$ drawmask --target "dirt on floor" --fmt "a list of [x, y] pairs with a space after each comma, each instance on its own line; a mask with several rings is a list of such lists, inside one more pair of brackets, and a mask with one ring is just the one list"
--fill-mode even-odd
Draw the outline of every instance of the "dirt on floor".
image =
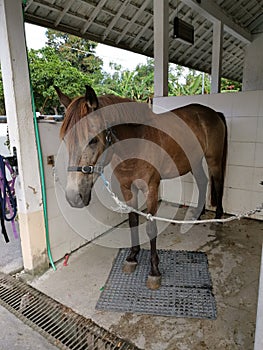
[[[58, 265], [58, 272], [50, 271], [40, 278], [32, 282], [34, 286], [65, 304], [119, 336], [126, 339], [135, 344], [141, 349], [152, 350], [253, 350], [256, 320], [259, 274], [263, 236], [263, 222], [250, 219], [243, 219], [221, 225], [207, 224], [196, 225], [188, 230], [183, 230], [179, 225], [168, 225], [158, 238], [158, 248], [179, 250], [202, 251], [207, 253], [209, 265], [217, 307], [217, 320], [196, 319], [109, 312], [96, 310], [95, 306], [99, 296], [99, 287], [105, 283], [113, 261], [118, 250], [91, 244], [83, 248], [78, 252], [70, 257], [68, 269]], [[209, 212], [204, 217], [212, 219], [213, 213]], [[183, 207], [180, 215], [184, 217]], [[143, 246], [148, 248], [148, 243]]]
[[[135, 316], [127, 314], [123, 315], [119, 323], [112, 327], [112, 331], [134, 339], [143, 339], [145, 349], [159, 350], [163, 349], [176, 350], [222, 349], [241, 350], [249, 350], [253, 348], [255, 325], [261, 249], [263, 238], [263, 222], [246, 219], [239, 221], [234, 221], [228, 224], [220, 225], [207, 225], [195, 226], [180, 240], [177, 236], [174, 240], [173, 248], [182, 249], [182, 241], [193, 235], [198, 236], [200, 229], [207, 233], [207, 241], [195, 248], [200, 251], [206, 252], [209, 260], [209, 268], [213, 283], [213, 290], [217, 305], [217, 319], [212, 321], [208, 320], [185, 319], [147, 316]], [[165, 241], [170, 242], [169, 247], [170, 249], [176, 227], [172, 225], [159, 237], [159, 247], [167, 248]]]

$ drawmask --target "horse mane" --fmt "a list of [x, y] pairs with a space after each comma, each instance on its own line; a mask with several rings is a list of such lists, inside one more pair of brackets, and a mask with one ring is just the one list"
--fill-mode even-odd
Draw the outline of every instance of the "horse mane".
[[[70, 104], [67, 109], [67, 111], [60, 130], [60, 137], [63, 139], [70, 130], [83, 118], [89, 113], [89, 108], [86, 101], [85, 96], [81, 96], [74, 99]], [[99, 104], [99, 108], [105, 107], [109, 105], [121, 103], [126, 102], [134, 102], [133, 100], [114, 95], [103, 95], [98, 97]]]

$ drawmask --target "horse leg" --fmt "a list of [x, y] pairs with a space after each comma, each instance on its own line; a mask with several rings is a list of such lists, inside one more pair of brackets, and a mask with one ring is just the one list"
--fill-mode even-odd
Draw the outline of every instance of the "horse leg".
[[147, 282], [146, 284], [149, 289], [154, 289], [152, 290], [158, 289], [161, 285], [161, 274], [158, 267], [159, 263], [159, 258], [157, 252], [156, 246], [157, 236], [157, 229], [156, 222], [154, 221], [148, 221], [146, 226], [147, 234], [148, 235], [150, 239], [151, 255], [151, 268], [150, 273], [148, 277]]
[[[139, 236], [138, 227], [139, 221], [139, 217], [137, 213], [132, 212], [128, 214], [129, 220], [129, 225], [131, 232], [131, 248], [128, 256], [123, 266], [123, 272], [127, 273], [131, 273], [135, 271], [137, 265], [137, 261], [136, 257], [140, 250]], [[132, 191], [131, 189], [123, 188], [122, 189], [125, 201], [131, 206], [137, 208], [138, 200], [138, 191], [137, 189]]]
[[[159, 258], [157, 252], [156, 246], [157, 236], [157, 228], [156, 221], [149, 220], [147, 223], [146, 230], [147, 234], [150, 239], [151, 257], [151, 269], [146, 284], [149, 289], [158, 289], [161, 284], [161, 274], [158, 266], [159, 262]], [[152, 215], [156, 213], [157, 209], [158, 199], [158, 187], [152, 189], [149, 193], [147, 197], [147, 205], [148, 213]]]
[[212, 178], [212, 180], [214, 187], [216, 195], [216, 213], [215, 217], [216, 219], [220, 219], [222, 217], [223, 213], [222, 199], [223, 195], [223, 185], [222, 176], [217, 176], [213, 175]]
[[205, 214], [206, 193], [207, 189], [208, 179], [206, 174], [203, 168], [202, 161], [201, 161], [198, 166], [193, 173], [193, 170], [192, 173], [196, 181], [196, 182], [198, 189], [199, 194], [198, 195], [198, 204], [194, 211], [194, 217], [198, 219], [198, 221], [201, 217], [201, 215]]
[[215, 217], [216, 219], [220, 219], [222, 217], [223, 213], [222, 199], [223, 195], [224, 185], [224, 176], [222, 172], [221, 167], [217, 165], [211, 169], [210, 170], [211, 176], [210, 174], [211, 180], [211, 202], [212, 206], [216, 206], [216, 213]]
[[124, 265], [123, 266], [123, 272], [127, 273], [131, 273], [135, 271], [137, 265], [137, 261], [136, 257], [140, 250], [139, 237], [138, 228], [139, 218], [137, 213], [135, 213], [131, 212], [130, 214], [129, 212], [129, 224], [131, 232], [131, 248], [128, 256]]

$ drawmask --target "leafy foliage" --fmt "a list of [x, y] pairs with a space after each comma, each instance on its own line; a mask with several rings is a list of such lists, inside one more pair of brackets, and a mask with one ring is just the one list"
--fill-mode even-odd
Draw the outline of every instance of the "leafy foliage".
[[149, 59], [146, 65], [138, 64], [134, 71], [125, 70], [124, 71], [120, 65], [112, 64], [112, 68], [114, 68], [114, 73], [111, 75], [109, 75], [104, 79], [103, 84], [105, 88], [104, 92], [109, 93], [113, 93], [120, 96], [125, 96], [135, 100], [145, 101], [153, 95], [154, 69], [153, 60]]
[[51, 113], [58, 113], [57, 108], [60, 105], [54, 89], [54, 85], [58, 86], [70, 96], [83, 93], [85, 88], [85, 84], [90, 84], [91, 86], [93, 82], [89, 75], [86, 75], [71, 65], [71, 63], [65, 60], [61, 60], [52, 47], [45, 47], [44, 48], [36, 51], [34, 50], [30, 50], [29, 55], [29, 59], [31, 78], [34, 93], [35, 101], [38, 110], [42, 113], [48, 114]]
[[[61, 106], [54, 89], [54, 85], [58, 86], [68, 95], [72, 97], [84, 94], [85, 90], [85, 85], [91, 85], [98, 94], [112, 93], [121, 96], [129, 97], [135, 100], [145, 101], [153, 97], [154, 91], [154, 59], [148, 59], [146, 64], [140, 64], [132, 71], [125, 69], [120, 65], [113, 63], [111, 65], [112, 73], [103, 71], [103, 63], [102, 59], [96, 56], [95, 51], [97, 43], [77, 37], [72, 35], [51, 30], [47, 30], [46, 35], [48, 40], [46, 46], [39, 50], [29, 50], [29, 56], [30, 72], [36, 107], [38, 111], [43, 114], [61, 114], [64, 110]], [[171, 64], [169, 67], [169, 81], [168, 83], [169, 95], [177, 96], [182, 95], [192, 95], [210, 92], [210, 75], [192, 70], [186, 69], [180, 66]], [[237, 91], [241, 90], [241, 84], [224, 79], [222, 79], [222, 92]], [[3, 87], [0, 70], [0, 114], [5, 114]]]
[[76, 68], [80, 71], [84, 73], [91, 74], [98, 74], [101, 70], [103, 62], [99, 57], [95, 56], [95, 50], [97, 46], [97, 43], [65, 33], [60, 32], [53, 30], [47, 30], [46, 35], [48, 39], [47, 44], [49, 47], [53, 48], [62, 61], [66, 61], [70, 62], [72, 66]]

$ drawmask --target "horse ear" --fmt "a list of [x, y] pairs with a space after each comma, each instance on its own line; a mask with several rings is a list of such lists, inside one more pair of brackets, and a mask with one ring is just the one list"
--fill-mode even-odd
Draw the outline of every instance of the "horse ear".
[[93, 88], [87, 85], [86, 86], [86, 92], [85, 96], [87, 103], [90, 108], [97, 109], [98, 107], [98, 99], [95, 92]]
[[72, 101], [68, 96], [63, 93], [62, 92], [57, 86], [54, 86], [54, 88], [56, 91], [58, 95], [60, 101], [62, 105], [63, 105], [67, 108]]

